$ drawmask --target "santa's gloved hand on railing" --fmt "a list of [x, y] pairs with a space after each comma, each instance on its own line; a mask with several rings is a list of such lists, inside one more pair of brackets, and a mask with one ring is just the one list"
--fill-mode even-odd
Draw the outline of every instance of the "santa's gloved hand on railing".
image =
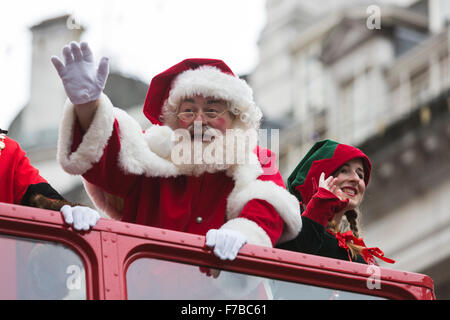
[[100, 216], [97, 211], [85, 206], [76, 206], [64, 205], [60, 210], [63, 216], [66, 223], [69, 224], [73, 224], [74, 229], [80, 231], [87, 231], [91, 228], [94, 227], [100, 218]]
[[206, 246], [210, 247], [214, 247], [213, 253], [217, 256], [223, 260], [234, 260], [238, 253], [241, 248], [247, 241], [246, 237], [240, 232], [235, 230], [227, 229], [212, 229], [207, 232], [206, 237]]

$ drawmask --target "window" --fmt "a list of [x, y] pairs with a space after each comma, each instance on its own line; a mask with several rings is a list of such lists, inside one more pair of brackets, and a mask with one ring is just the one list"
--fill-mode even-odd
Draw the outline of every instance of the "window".
[[63, 299], [78, 300], [82, 300], [86, 299], [86, 292], [85, 273], [82, 261], [72, 250], [61, 244], [51, 242], [0, 235], [0, 274], [0, 299], [41, 300], [59, 300]]
[[300, 300], [332, 300], [343, 299], [347, 300], [360, 299], [382, 299], [377, 297], [308, 285], [272, 279], [225, 271], [221, 271], [217, 278], [209, 277], [196, 266], [149, 258], [140, 258], [131, 263], [126, 273], [127, 285], [127, 295], [129, 300], [140, 299], [151, 299], [176, 300], [180, 299], [205, 300], [211, 299], [218, 300]]

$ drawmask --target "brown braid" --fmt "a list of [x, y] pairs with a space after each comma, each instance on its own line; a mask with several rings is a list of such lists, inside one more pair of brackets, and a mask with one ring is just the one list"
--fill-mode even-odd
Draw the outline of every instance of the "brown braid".
[[[344, 213], [350, 226], [350, 229], [355, 237], [359, 239], [359, 220], [358, 222], [359, 213], [357, 209], [351, 210], [350, 210]], [[356, 259], [357, 255], [361, 255], [361, 254], [363, 247], [354, 244], [350, 242], [346, 242], [350, 250], [353, 259]]]
[[358, 212], [355, 210], [350, 210], [344, 213], [350, 226], [350, 229], [355, 237], [359, 238], [359, 228], [358, 224], [359, 224], [357, 220], [358, 216]]
[[[350, 229], [355, 237], [359, 239], [359, 221], [358, 223], [359, 211], [357, 209], [345, 211], [345, 216], [348, 222]], [[354, 244], [347, 240], [347, 245], [350, 251], [352, 259], [356, 260], [357, 256], [361, 255], [362, 247]], [[327, 229], [335, 233], [339, 232], [343, 233], [347, 230], [343, 230], [342, 221], [338, 226], [334, 219], [327, 224]]]

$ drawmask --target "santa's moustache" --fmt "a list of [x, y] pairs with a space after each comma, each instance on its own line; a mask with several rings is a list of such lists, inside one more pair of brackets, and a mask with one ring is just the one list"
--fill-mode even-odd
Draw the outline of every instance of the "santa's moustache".
[[225, 134], [218, 130], [210, 126], [199, 123], [194, 123], [186, 129], [177, 129], [175, 146], [171, 155], [172, 162], [178, 166], [193, 173], [214, 172], [226, 169], [235, 164], [239, 164], [248, 163], [249, 159], [247, 156], [253, 149], [256, 144], [256, 134], [240, 129], [228, 129]]

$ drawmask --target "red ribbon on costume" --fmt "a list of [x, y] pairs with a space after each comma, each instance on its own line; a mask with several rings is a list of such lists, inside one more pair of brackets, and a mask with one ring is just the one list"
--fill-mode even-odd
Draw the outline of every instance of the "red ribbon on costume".
[[326, 231], [331, 234], [337, 238], [339, 247], [344, 249], [348, 252], [349, 261], [352, 261], [349, 248], [346, 242], [350, 242], [356, 245], [363, 247], [361, 252], [362, 256], [366, 263], [371, 264], [376, 264], [374, 256], [388, 263], [395, 263], [395, 260], [390, 259], [384, 256], [384, 252], [380, 249], [376, 247], [367, 248], [362, 238], [356, 238], [353, 234], [351, 230], [344, 233], [334, 233], [328, 230]]
[[384, 256], [384, 252], [380, 249], [376, 247], [371, 247], [373, 248], [363, 248], [362, 253], [363, 257], [366, 261], [369, 259], [373, 259], [373, 255], [374, 256], [388, 263], [392, 263], [391, 264], [395, 263], [395, 260], [385, 257]]

